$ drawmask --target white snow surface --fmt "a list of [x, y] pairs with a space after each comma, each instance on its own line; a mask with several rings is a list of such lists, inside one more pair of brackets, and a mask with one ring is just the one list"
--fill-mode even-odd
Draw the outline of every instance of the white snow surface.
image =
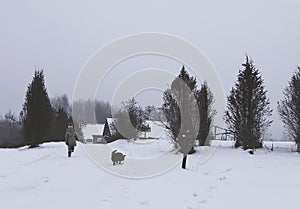
[[103, 135], [104, 125], [105, 124], [87, 124], [82, 128], [82, 132], [84, 136], [84, 139], [93, 139], [93, 135], [101, 135], [101, 136]]
[[[274, 152], [269, 151], [271, 141], [266, 144], [267, 148], [257, 150], [254, 155], [240, 149], [231, 149], [232, 143], [228, 142], [220, 142], [220, 145], [210, 159], [204, 164], [199, 164], [198, 160], [205, 147], [197, 148], [197, 153], [188, 156], [186, 170], [181, 169], [179, 165], [167, 173], [152, 178], [142, 179], [131, 179], [115, 176], [103, 170], [94, 164], [85, 154], [79, 142], [71, 159], [66, 157], [67, 151], [65, 143], [46, 143], [37, 148], [31, 149], [25, 147], [17, 149], [0, 149], [0, 209], [16, 209], [20, 208], [41, 209], [133, 209], [137, 208], [154, 209], [256, 209], [279, 209], [288, 208], [295, 209], [299, 208], [299, 199], [300, 183], [298, 179], [300, 174], [300, 155], [291, 151], [292, 143], [286, 142], [274, 143]], [[160, 146], [166, 142], [151, 142], [149, 147], [149, 143], [126, 142], [121, 140], [111, 145], [127, 154], [137, 153], [141, 154], [142, 150], [151, 155], [161, 152]], [[126, 160], [123, 165], [117, 166], [126, 166]]]
[[[173, 150], [172, 143], [170, 140], [164, 139], [141, 139], [139, 140], [118, 140], [109, 144], [108, 144], [113, 150], [117, 150], [123, 153], [125, 153], [129, 157], [142, 159], [144, 158], [148, 158], [155, 157], [167, 152], [171, 152]], [[98, 145], [101, 146], [107, 146], [105, 145]]]

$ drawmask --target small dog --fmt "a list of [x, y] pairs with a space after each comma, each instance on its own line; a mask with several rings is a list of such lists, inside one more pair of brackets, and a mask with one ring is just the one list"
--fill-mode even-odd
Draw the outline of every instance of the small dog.
[[127, 156], [121, 153], [122, 152], [117, 152], [117, 150], [114, 150], [111, 155], [111, 159], [113, 163], [114, 166], [116, 163], [121, 164], [121, 162], [125, 160], [125, 156]]

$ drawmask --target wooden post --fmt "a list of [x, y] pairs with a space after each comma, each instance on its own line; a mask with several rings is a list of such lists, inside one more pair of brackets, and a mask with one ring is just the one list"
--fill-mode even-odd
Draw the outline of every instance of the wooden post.
[[186, 168], [187, 154], [184, 154], [183, 156], [182, 167], [183, 169], [187, 169]]

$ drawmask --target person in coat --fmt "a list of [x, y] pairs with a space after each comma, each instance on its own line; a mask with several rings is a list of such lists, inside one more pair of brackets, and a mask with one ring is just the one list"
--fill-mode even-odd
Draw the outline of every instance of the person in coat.
[[71, 157], [71, 153], [74, 152], [74, 148], [76, 145], [76, 135], [75, 130], [72, 124], [70, 123], [68, 126], [68, 127], [65, 134], [65, 142], [68, 147], [68, 157]]

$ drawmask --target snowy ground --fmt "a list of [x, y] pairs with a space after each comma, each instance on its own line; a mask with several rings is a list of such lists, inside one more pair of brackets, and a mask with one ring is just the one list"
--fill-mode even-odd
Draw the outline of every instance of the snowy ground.
[[[99, 168], [88, 158], [80, 145], [76, 149], [73, 158], [66, 158], [66, 148], [64, 143], [47, 143], [38, 148], [32, 149], [23, 148], [12, 150], [0, 149], [0, 209], [16, 209], [20, 208], [43, 209], [125, 209], [143, 208], [168, 209], [227, 209], [225, 208], [236, 209], [270, 208], [274, 209], [291, 208], [298, 208], [300, 185], [299, 177], [300, 173], [300, 154], [290, 152], [291, 143], [274, 143], [275, 152], [271, 152], [266, 149], [258, 150], [253, 156], [240, 149], [231, 149], [231, 143], [222, 142], [210, 159], [204, 164], [198, 164], [202, 149], [195, 154], [188, 157], [187, 170], [182, 170], [179, 165], [167, 173], [152, 178], [142, 179], [131, 179], [115, 176]], [[113, 144], [114, 148], [122, 149], [123, 152], [140, 154], [143, 149], [143, 143], [133, 143], [129, 145], [121, 141]], [[150, 146], [155, 147], [155, 141]], [[119, 167], [126, 166], [126, 162]], [[149, 143], [145, 143], [145, 149]], [[265, 145], [270, 147], [271, 143]]]

